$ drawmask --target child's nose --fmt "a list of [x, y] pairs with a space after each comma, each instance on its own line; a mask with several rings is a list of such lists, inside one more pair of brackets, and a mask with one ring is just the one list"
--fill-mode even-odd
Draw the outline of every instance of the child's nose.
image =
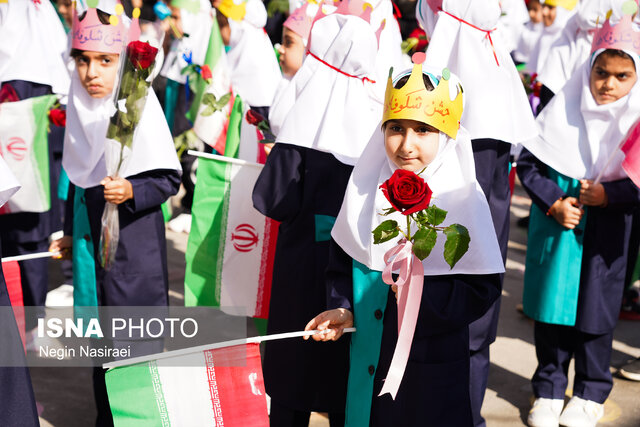
[[96, 61], [89, 61], [87, 69], [87, 75], [89, 78], [93, 78], [97, 77], [97, 64], [94, 62]]

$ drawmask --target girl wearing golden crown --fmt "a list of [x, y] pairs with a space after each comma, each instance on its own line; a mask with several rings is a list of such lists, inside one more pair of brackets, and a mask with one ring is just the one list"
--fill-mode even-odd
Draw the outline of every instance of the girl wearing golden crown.
[[423, 67], [424, 54], [414, 54], [414, 69], [400, 74], [393, 83], [388, 81], [381, 129], [375, 133], [353, 171], [338, 218], [332, 232], [329, 266], [327, 273], [329, 309], [308, 322], [307, 329], [332, 329], [325, 334], [313, 336], [318, 340], [336, 340], [341, 336], [343, 328], [352, 325], [357, 329], [352, 337], [346, 414], [348, 426], [414, 426], [473, 425], [469, 390], [469, 324], [484, 314], [500, 295], [499, 275], [504, 269], [487, 201], [476, 179], [469, 134], [458, 124], [463, 110], [462, 84], [447, 69], [436, 72]]
[[[118, 65], [127, 34], [123, 16], [115, 13], [119, 7], [106, 13], [95, 8], [98, 2], [94, 1], [84, 14], [74, 16], [71, 55], [75, 61], [69, 97], [63, 156], [63, 165], [73, 186], [67, 207], [67, 218], [73, 217], [65, 223], [65, 237], [51, 245], [53, 250], [65, 249], [72, 245], [74, 257], [74, 277], [79, 278], [74, 287], [74, 305], [79, 306], [168, 306], [168, 280], [164, 223], [160, 205], [179, 190], [181, 171], [171, 136], [159, 103], [154, 93], [150, 91], [133, 138], [129, 157], [117, 177], [108, 176], [106, 161], [107, 128], [109, 127], [114, 89], [117, 85]], [[120, 236], [113, 263], [109, 269], [102, 268], [100, 261], [101, 220], [106, 202], [114, 203], [118, 208]], [[98, 412], [97, 425], [113, 425], [106, 392], [103, 369], [97, 366], [94, 370], [94, 391]], [[138, 67], [151, 66], [153, 58], [139, 56]], [[87, 258], [80, 260], [79, 254], [86, 254]], [[162, 351], [161, 342], [154, 351]]]
[[[590, 57], [545, 108], [537, 119], [541, 137], [527, 143], [518, 161], [518, 175], [533, 201], [530, 223], [523, 300], [525, 313], [535, 320], [535, 341], [538, 366], [531, 381], [536, 399], [527, 421], [532, 426], [595, 426], [604, 413], [604, 404], [613, 386], [610, 368], [613, 334], [620, 308], [634, 212], [640, 202], [640, 192], [622, 168], [623, 154], [618, 147], [628, 130], [640, 116], [640, 100], [638, 83], [640, 31], [633, 27], [630, 16], [637, 8], [634, 2], [627, 2], [623, 8], [629, 13], [612, 25], [608, 20], [594, 36]], [[575, 357], [575, 378], [572, 398], [563, 410], [569, 363]]]
[[[254, 188], [253, 201], [255, 209], [280, 222], [274, 265], [268, 324], [268, 333], [278, 333], [303, 328], [311, 317], [326, 309], [326, 287], [323, 275], [328, 263], [330, 231], [337, 215], [352, 168], [375, 129], [378, 115], [372, 111], [367, 89], [375, 69], [375, 59], [378, 45], [375, 33], [367, 21], [357, 16], [349, 15], [345, 3], [334, 13], [317, 20], [311, 30], [309, 53], [290, 84], [298, 88], [298, 95], [278, 134], [277, 141]], [[310, 411], [329, 412], [331, 426], [343, 425], [348, 361], [348, 340], [327, 345], [299, 340], [270, 341], [266, 346], [263, 368], [266, 389], [271, 398], [271, 426], [308, 426]], [[332, 371], [318, 370], [318, 365], [331, 363]]]

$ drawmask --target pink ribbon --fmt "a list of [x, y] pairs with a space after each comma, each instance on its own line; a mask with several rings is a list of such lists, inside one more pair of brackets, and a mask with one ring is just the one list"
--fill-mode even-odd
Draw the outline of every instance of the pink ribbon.
[[[382, 273], [382, 279], [387, 285], [398, 285], [398, 338], [387, 376], [379, 396], [389, 392], [394, 400], [397, 393], [405, 371], [414, 334], [423, 290], [423, 278], [424, 272], [422, 263], [412, 252], [412, 243], [403, 238], [396, 246], [385, 253], [384, 260], [386, 265]], [[394, 282], [391, 273], [396, 270], [400, 270], [398, 280]]]

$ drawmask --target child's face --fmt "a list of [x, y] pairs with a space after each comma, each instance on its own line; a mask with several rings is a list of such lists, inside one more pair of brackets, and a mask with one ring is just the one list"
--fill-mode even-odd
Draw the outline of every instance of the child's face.
[[384, 132], [385, 148], [387, 156], [398, 168], [410, 171], [419, 171], [431, 163], [435, 157], [438, 151], [439, 139], [439, 131], [436, 129], [424, 123], [418, 121], [405, 119], [396, 119], [385, 122]]
[[82, 85], [91, 97], [98, 98], [102, 98], [111, 94], [115, 83], [118, 70], [118, 63], [119, 55], [92, 51], [84, 51], [75, 59], [77, 72]]
[[73, 12], [71, 0], [58, 0], [57, 3], [58, 10], [60, 14], [64, 19], [66, 23], [70, 26], [72, 25], [72, 12]]
[[528, 10], [531, 22], [537, 24], [541, 22], [543, 18], [542, 13], [542, 8], [541, 4], [537, 1], [532, 0], [529, 4], [528, 6]]
[[556, 8], [555, 6], [551, 6], [547, 4], [543, 4], [541, 9], [542, 21], [545, 27], [548, 27], [552, 25], [556, 18]]
[[636, 82], [637, 78], [635, 66], [632, 59], [615, 55], [601, 54], [596, 59], [590, 73], [590, 90], [597, 104], [600, 105], [611, 103], [627, 95]]
[[301, 66], [304, 58], [305, 47], [302, 38], [297, 34], [286, 27], [283, 27], [282, 43], [278, 50], [279, 54], [279, 60], [282, 71], [285, 76], [289, 78], [292, 78]]

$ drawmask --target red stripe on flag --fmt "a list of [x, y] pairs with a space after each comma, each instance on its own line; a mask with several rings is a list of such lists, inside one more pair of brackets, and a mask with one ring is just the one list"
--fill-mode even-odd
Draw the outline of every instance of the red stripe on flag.
[[266, 217], [264, 231], [264, 240], [262, 248], [262, 253], [259, 280], [257, 294], [256, 307], [254, 317], [267, 319], [269, 312], [270, 294], [272, 285], [273, 269], [276, 248], [278, 229], [280, 223], [276, 221]]
[[25, 342], [25, 313], [23, 301], [23, 296], [21, 282], [20, 267], [18, 261], [8, 261], [6, 262], [2, 262], [2, 268], [7, 288], [8, 294], [14, 313], [21, 338], [24, 346]]
[[620, 148], [625, 155], [622, 165], [623, 168], [627, 174], [636, 186], [640, 187], [640, 142], [639, 144], [640, 136], [640, 120], [638, 120], [631, 128], [627, 134]]
[[[216, 426], [235, 427], [253, 426], [258, 427], [269, 427], [269, 422], [259, 348], [259, 343], [249, 344], [204, 351], [207, 364], [207, 371], [214, 371], [209, 376], [215, 378], [217, 402], [220, 406], [222, 416], [219, 420], [216, 414]], [[212, 387], [212, 401], [214, 396]]]

